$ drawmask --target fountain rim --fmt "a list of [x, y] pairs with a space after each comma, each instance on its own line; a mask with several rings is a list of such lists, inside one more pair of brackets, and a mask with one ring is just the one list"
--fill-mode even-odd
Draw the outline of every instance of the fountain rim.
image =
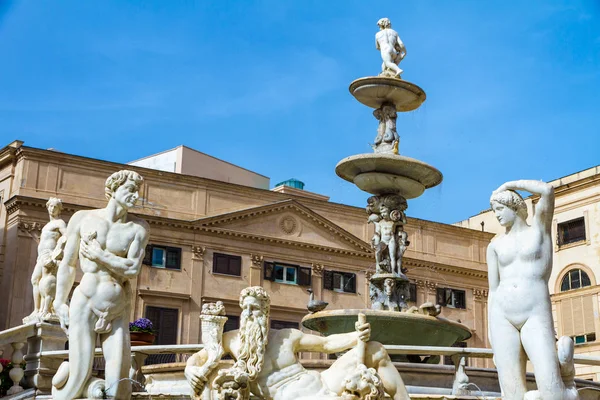
[[473, 332], [470, 328], [463, 324], [443, 317], [437, 317], [416, 313], [412, 313], [384, 310], [360, 309], [338, 309], [336, 310], [325, 310], [305, 315], [301, 321], [302, 325], [309, 329], [312, 329], [305, 325], [304, 322], [320, 318], [357, 316], [361, 313], [368, 317], [386, 317], [394, 319], [412, 319], [436, 325], [440, 324], [448, 327], [453, 330], [459, 330], [465, 332], [466, 336], [461, 340], [466, 340], [472, 337]]

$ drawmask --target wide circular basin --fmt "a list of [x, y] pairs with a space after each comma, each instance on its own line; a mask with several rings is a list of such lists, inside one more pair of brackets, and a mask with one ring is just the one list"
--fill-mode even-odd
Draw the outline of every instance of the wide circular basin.
[[443, 318], [411, 313], [390, 311], [381, 311], [366, 309], [342, 309], [338, 310], [323, 311], [306, 315], [302, 320], [303, 326], [311, 330], [317, 331], [327, 336], [335, 334], [355, 331], [355, 323], [357, 322], [359, 313], [365, 314], [367, 320], [371, 325], [371, 340], [392, 345], [446, 346], [451, 346], [457, 342], [463, 341], [471, 337], [471, 331], [464, 325]]

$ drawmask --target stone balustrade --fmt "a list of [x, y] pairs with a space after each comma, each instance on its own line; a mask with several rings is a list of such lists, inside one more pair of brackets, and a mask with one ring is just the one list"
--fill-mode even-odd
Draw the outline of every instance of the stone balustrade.
[[11, 361], [13, 366], [9, 373], [9, 376], [13, 384], [7, 392], [8, 396], [22, 392], [24, 389], [21, 385], [21, 381], [24, 376], [24, 371], [22, 367], [22, 364], [24, 360], [23, 348], [29, 337], [35, 335], [35, 324], [29, 324], [23, 325], [0, 332], [0, 346], [10, 345], [12, 349]]

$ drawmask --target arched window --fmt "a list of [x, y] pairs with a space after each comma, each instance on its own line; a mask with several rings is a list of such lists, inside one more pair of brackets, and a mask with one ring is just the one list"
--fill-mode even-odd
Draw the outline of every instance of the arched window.
[[591, 285], [590, 279], [586, 272], [580, 269], [573, 269], [566, 274], [563, 278], [560, 288], [561, 292], [577, 289], [589, 286]]

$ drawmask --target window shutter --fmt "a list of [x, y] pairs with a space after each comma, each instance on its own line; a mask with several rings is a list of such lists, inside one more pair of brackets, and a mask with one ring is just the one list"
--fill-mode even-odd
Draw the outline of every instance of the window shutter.
[[356, 275], [351, 273], [346, 273], [348, 274], [344, 274], [347, 281], [345, 285], [344, 286], [344, 292], [355, 293], [356, 293]]
[[237, 256], [231, 256], [229, 259], [229, 274], [237, 276], [241, 276], [241, 257]]
[[560, 303], [561, 316], [562, 334], [560, 335], [572, 336], [574, 335], [573, 322], [572, 299], [563, 299]]
[[579, 335], [587, 333], [585, 330], [583, 314], [583, 306], [582, 297], [577, 297], [572, 299], [572, 305], [574, 332], [575, 335]]
[[311, 268], [303, 267], [298, 267], [298, 277], [297, 281], [298, 285], [305, 286], [310, 286], [311, 284]]
[[169, 247], [166, 250], [166, 268], [171, 269], [175, 269], [180, 270], [181, 268], [181, 248]]
[[466, 309], [466, 294], [465, 292], [460, 290], [456, 290], [455, 292], [454, 290], [454, 307], [462, 309]]
[[408, 301], [411, 302], [417, 302], [417, 288], [416, 284], [412, 283], [409, 283], [409, 297]]
[[274, 281], [274, 264], [271, 262], [264, 262], [263, 265], [264, 275], [264, 279], [270, 281]]
[[585, 329], [586, 334], [595, 332], [594, 314], [593, 307], [593, 295], [589, 294], [582, 297], [583, 309], [583, 317]]
[[333, 271], [325, 270], [324, 270], [323, 275], [323, 282], [324, 288], [329, 290], [333, 290]]
[[141, 262], [145, 265], [152, 265], [152, 245], [147, 245], [145, 249], [145, 253], [144, 255], [143, 262]]
[[446, 298], [446, 289], [444, 288], [437, 288], [436, 297], [436, 302], [441, 306], [445, 306], [447, 305]]

